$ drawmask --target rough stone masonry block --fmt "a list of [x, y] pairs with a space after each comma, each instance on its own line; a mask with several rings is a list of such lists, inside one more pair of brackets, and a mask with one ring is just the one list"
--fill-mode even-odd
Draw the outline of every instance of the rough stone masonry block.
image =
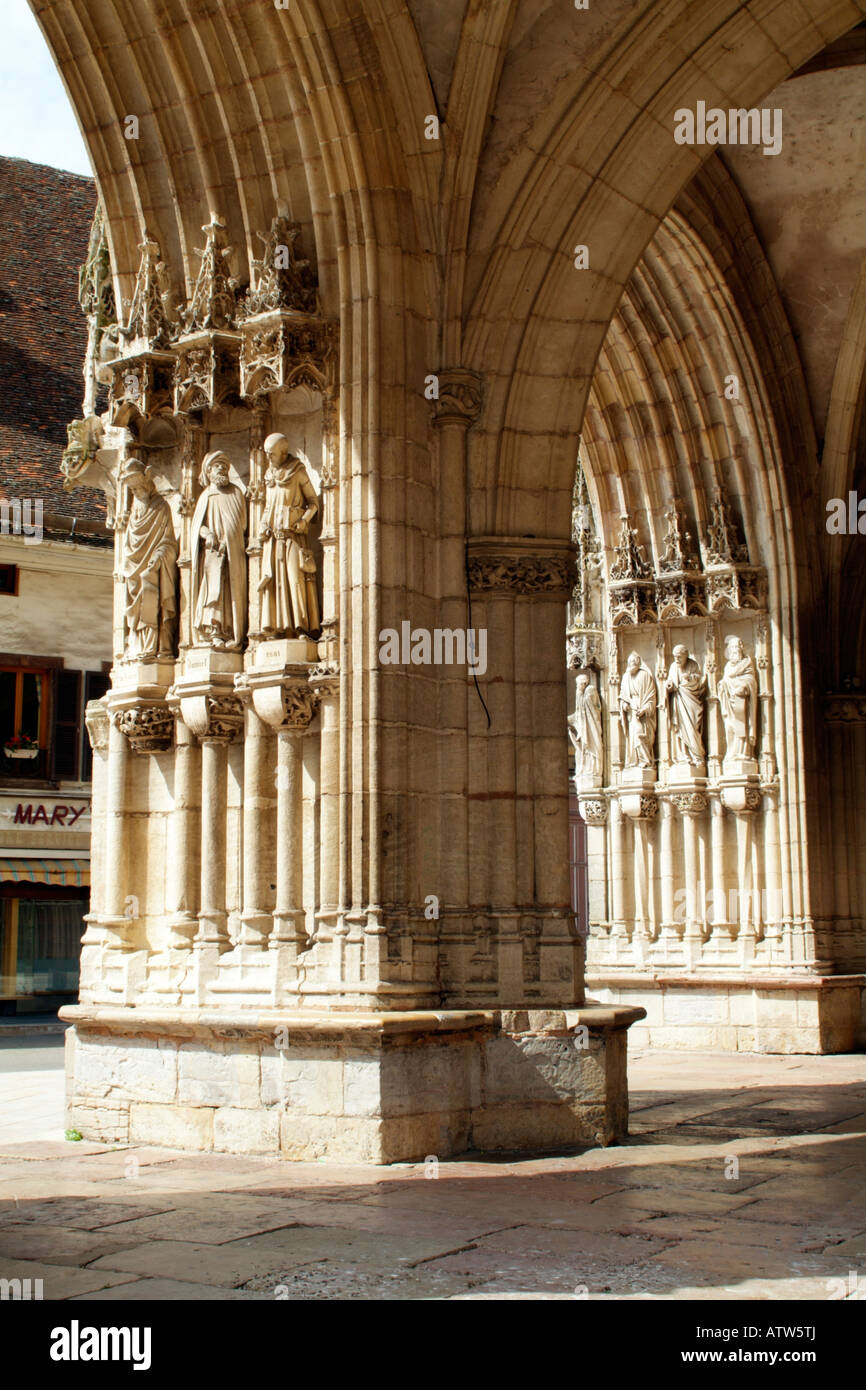
[[420, 1046], [385, 1049], [382, 1056], [381, 1075], [382, 1114], [389, 1118], [393, 1116], [460, 1112], [471, 1109], [481, 1101], [481, 1057], [477, 1042], [453, 1043], [432, 1043]]
[[277, 1110], [258, 1110], [223, 1107], [214, 1111], [213, 1140], [215, 1150], [241, 1154], [276, 1154], [280, 1149], [280, 1118]]
[[110, 1036], [89, 1034], [77, 1039], [74, 1056], [75, 1100], [82, 1100], [86, 1097], [120, 1100], [147, 1100], [172, 1102], [177, 1092], [177, 1046], [171, 1041], [133, 1037], [119, 1040]]
[[534, 1102], [553, 1103], [576, 1101], [589, 1104], [603, 1104], [605, 1099], [604, 1044], [599, 1038], [590, 1038], [589, 1048], [581, 1048], [577, 1037], [538, 1037], [505, 1034], [489, 1040], [485, 1047], [484, 1070], [484, 1105]]
[[134, 1101], [130, 1106], [129, 1142], [191, 1150], [209, 1150], [213, 1148], [214, 1130], [214, 1109], [206, 1107], [154, 1104]]

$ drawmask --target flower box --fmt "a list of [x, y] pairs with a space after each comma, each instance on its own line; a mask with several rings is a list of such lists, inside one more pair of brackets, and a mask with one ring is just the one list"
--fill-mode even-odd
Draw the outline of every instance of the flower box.
[[32, 760], [38, 757], [40, 750], [38, 746], [24, 746], [5, 744], [3, 748], [4, 756], [10, 759]]

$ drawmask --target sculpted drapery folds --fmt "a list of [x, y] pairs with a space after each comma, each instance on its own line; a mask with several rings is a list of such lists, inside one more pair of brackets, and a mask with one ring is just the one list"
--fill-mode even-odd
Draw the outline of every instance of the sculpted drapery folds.
[[600, 779], [603, 771], [602, 712], [598, 691], [584, 672], [576, 677], [574, 714], [568, 719], [569, 735], [576, 751], [575, 775], [579, 779], [582, 775]]
[[125, 653], [127, 657], [148, 660], [158, 657], [173, 658], [177, 620], [178, 549], [169, 505], [156, 489], [149, 469], [139, 460], [129, 459], [125, 465], [121, 477], [134, 498], [123, 540], [122, 575], [125, 589], [124, 602], [126, 632]]
[[240, 650], [246, 632], [247, 576], [245, 545], [246, 505], [243, 490], [230, 482], [228, 457], [222, 451], [213, 451], [203, 459], [201, 478], [203, 490], [197, 501], [192, 520], [192, 537], [191, 572], [195, 602], [193, 623], [196, 640], [217, 649]]
[[653, 767], [655, 762], [654, 745], [657, 717], [657, 698], [655, 682], [649, 669], [635, 652], [628, 657], [627, 668], [620, 685], [620, 716], [625, 739], [625, 768]]
[[753, 658], [746, 652], [740, 637], [729, 637], [725, 643], [726, 663], [718, 689], [726, 735], [725, 759], [736, 758], [753, 758], [757, 734], [757, 678]]
[[666, 683], [666, 690], [670, 704], [671, 726], [675, 740], [675, 760], [695, 766], [704, 763], [705, 753], [703, 740], [704, 698], [706, 683], [697, 662], [690, 657], [685, 646], [678, 645], [673, 648], [673, 657]]
[[303, 462], [291, 453], [286, 438], [280, 434], [271, 434], [264, 442], [269, 463], [267, 496], [261, 532], [262, 550], [261, 578], [258, 586], [262, 602], [261, 629], [268, 636], [313, 636], [320, 625], [314, 558], [307, 544], [308, 527], [318, 512], [318, 501]]

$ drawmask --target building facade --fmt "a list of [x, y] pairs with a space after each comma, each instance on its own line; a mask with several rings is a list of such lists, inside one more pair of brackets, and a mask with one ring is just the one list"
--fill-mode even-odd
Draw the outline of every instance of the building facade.
[[15, 1017], [50, 1012], [78, 997], [80, 943], [89, 906], [92, 754], [84, 723], [85, 704], [107, 690], [111, 645], [112, 554], [102, 507], [64, 492], [59, 471], [70, 407], [77, 410], [82, 396], [81, 366], [88, 336], [78, 300], [77, 262], [85, 258], [95, 195], [91, 181], [15, 160], [0, 160], [0, 283], [2, 287], [0, 393], [0, 1014]]

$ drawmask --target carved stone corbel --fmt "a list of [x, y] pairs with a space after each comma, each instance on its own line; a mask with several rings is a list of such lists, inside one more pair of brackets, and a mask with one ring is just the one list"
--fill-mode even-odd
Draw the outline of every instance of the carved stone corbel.
[[432, 374], [436, 380], [438, 393], [431, 401], [433, 423], [437, 425], [456, 424], [467, 428], [476, 423], [480, 415], [483, 401], [482, 378], [476, 371], [467, 368], [453, 367], [440, 369]]

